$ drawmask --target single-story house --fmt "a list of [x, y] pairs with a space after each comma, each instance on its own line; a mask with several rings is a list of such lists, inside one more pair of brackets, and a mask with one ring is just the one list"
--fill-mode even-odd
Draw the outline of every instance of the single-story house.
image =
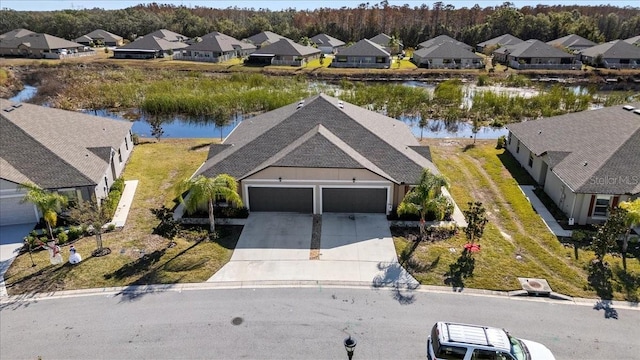
[[325, 54], [333, 54], [335, 53], [346, 44], [342, 41], [326, 34], [319, 34], [314, 36], [310, 39], [317, 47], [319, 49]]
[[263, 31], [248, 38], [243, 40], [251, 43], [255, 45], [259, 50], [263, 47], [268, 45], [273, 44], [282, 39], [289, 39], [285, 37], [270, 31]]
[[518, 44], [505, 46], [494, 50], [494, 61], [503, 63], [514, 69], [581, 69], [581, 64], [575, 61], [575, 56], [538, 40], [531, 39]]
[[150, 37], [149, 36], [163, 39], [169, 42], [188, 42], [186, 41], [190, 39], [189, 38], [181, 34], [165, 29], [161, 29], [143, 36], [148, 37]]
[[190, 46], [182, 42], [171, 42], [164, 39], [153, 36], [146, 36], [138, 38], [134, 41], [123, 46], [117, 48], [113, 50], [114, 58], [119, 59], [148, 59], [159, 58], [172, 55], [178, 51], [188, 46]]
[[113, 183], [122, 173], [134, 146], [131, 131], [132, 123], [74, 112], [23, 103], [13, 103], [5, 99], [0, 99], [0, 179], [0, 225], [36, 223], [41, 216], [32, 203], [20, 203], [26, 192], [17, 185], [27, 183], [33, 183], [44, 189], [60, 193], [68, 197], [70, 201], [91, 200], [94, 195], [97, 200], [104, 199]]
[[640, 46], [640, 35], [639, 35], [623, 40], [626, 42], [633, 45]]
[[397, 120], [326, 95], [322, 93], [241, 122], [221, 144], [212, 144], [206, 161], [195, 174], [213, 177], [223, 173], [230, 174], [238, 180], [239, 190], [245, 206], [251, 211], [293, 212], [314, 214], [331, 213], [391, 213], [401, 201], [412, 185], [418, 184], [423, 169], [427, 168], [433, 173], [440, 173], [431, 161], [429, 147], [421, 146], [407, 125]]
[[390, 54], [395, 55], [403, 52], [404, 47], [402, 42], [397, 38], [397, 47], [392, 47], [391, 45], [392, 41], [392, 37], [386, 34], [382, 33], [368, 39], [368, 40], [385, 48]]
[[622, 40], [613, 41], [597, 45], [580, 51], [579, 55], [582, 62], [596, 67], [615, 68], [640, 68], [640, 47], [631, 44]]
[[439, 45], [443, 43], [450, 42], [462, 47], [471, 52], [475, 51], [473, 47], [465, 43], [459, 41], [446, 35], [440, 35], [433, 38], [418, 44], [418, 49], [423, 48], [427, 48], [432, 47], [435, 45]]
[[0, 39], [0, 55], [5, 56], [12, 56], [34, 58], [40, 58], [57, 59], [71, 57], [90, 55], [95, 55], [95, 52], [81, 44], [47, 34], [41, 33], [34, 33], [23, 29], [19, 29], [25, 31], [20, 31], [12, 35], [10, 34]]
[[249, 58], [244, 62], [248, 64], [275, 65], [280, 65], [303, 66], [310, 61], [320, 57], [321, 51], [316, 48], [299, 44], [289, 39], [283, 38], [272, 44], [264, 46], [249, 55]]
[[111, 47], [123, 46], [124, 42], [122, 37], [101, 29], [97, 29], [74, 40], [74, 41], [78, 43], [82, 44], [86, 46], [94, 46], [101, 45]]
[[331, 64], [331, 67], [340, 68], [389, 68], [392, 62], [392, 58], [388, 49], [368, 39], [363, 39], [348, 47], [339, 50]]
[[238, 58], [244, 58], [256, 50], [256, 46], [250, 43], [238, 40], [230, 36], [218, 32], [214, 32], [202, 36], [200, 41], [186, 47], [174, 55], [174, 60], [185, 60], [211, 62], [220, 62]]
[[493, 50], [500, 47], [508, 45], [515, 45], [524, 41], [510, 34], [505, 34], [485, 41], [477, 44], [476, 48], [478, 52], [485, 53], [485, 50], [493, 48]]
[[620, 202], [640, 197], [640, 113], [639, 104], [611, 107], [574, 113], [508, 125], [507, 149], [568, 218], [570, 223], [583, 224], [601, 223], [607, 219], [609, 209], [616, 206]]
[[571, 34], [548, 42], [546, 43], [553, 46], [558, 46], [569, 50], [573, 52], [578, 52], [584, 49], [592, 47], [598, 44], [594, 42], [575, 34]]
[[421, 48], [413, 52], [412, 61], [418, 66], [433, 69], [445, 68], [448, 69], [474, 69], [485, 68], [482, 57], [453, 42], [446, 42], [427, 48]]
[[5, 39], [11, 39], [26, 36], [24, 35], [35, 34], [34, 32], [23, 28], [18, 28], [20, 29], [15, 29], [11, 31], [1, 34], [0, 35], [0, 40]]

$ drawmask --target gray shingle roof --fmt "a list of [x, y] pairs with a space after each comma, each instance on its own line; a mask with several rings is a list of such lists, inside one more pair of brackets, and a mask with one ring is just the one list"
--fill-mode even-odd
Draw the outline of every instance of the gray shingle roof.
[[470, 51], [473, 51], [473, 47], [465, 43], [456, 40], [446, 35], [439, 35], [439, 36], [423, 42], [418, 45], [419, 48], [426, 48], [441, 44], [447, 42], [451, 42], [463, 47]]
[[630, 44], [636, 45], [640, 45], [640, 35], [639, 35], [623, 40], [626, 42]]
[[322, 94], [308, 98], [302, 104], [294, 103], [241, 122], [235, 130], [225, 139], [224, 144], [229, 146], [210, 157], [197, 173], [207, 176], [214, 176], [221, 173], [228, 173], [240, 180], [269, 166], [330, 167], [365, 168], [396, 183], [416, 183], [419, 179], [423, 168], [428, 168], [433, 172], [438, 172], [434, 165], [419, 152], [410, 147], [419, 145], [408, 126], [402, 122]]
[[426, 48], [420, 48], [413, 53], [421, 58], [449, 58], [472, 59], [481, 59], [481, 57], [470, 51], [466, 48], [455, 43], [451, 42], [446, 42]]
[[12, 107], [12, 102], [0, 98], [0, 157], [1, 161], [0, 177], [16, 183], [24, 182], [25, 178], [44, 188], [55, 188], [94, 185], [100, 182], [109, 165], [110, 149], [118, 149], [131, 128], [132, 123], [28, 104], [23, 104], [9, 112], [3, 110]]
[[560, 45], [564, 47], [572, 49], [573, 48], [580, 48], [591, 47], [597, 45], [595, 42], [591, 41], [580, 36], [575, 34], [571, 34], [548, 42], [546, 44], [553, 45]]
[[183, 35], [166, 29], [161, 29], [154, 32], [148, 34], [143, 37], [154, 37], [154, 36], [165, 40], [171, 42], [180, 42], [188, 40], [188, 37], [187, 37]]
[[83, 48], [84, 45], [47, 34], [35, 33], [24, 35], [25, 36], [3, 39], [0, 43], [2, 48], [16, 48], [22, 44], [32, 49], [45, 50]]
[[233, 52], [236, 48], [245, 49], [256, 49], [255, 45], [238, 40], [232, 37], [218, 32], [210, 33], [201, 37], [202, 41], [186, 47], [184, 50], [199, 50], [203, 51], [226, 52]]
[[[640, 115], [623, 109], [621, 105], [613, 107], [586, 111], [508, 125], [508, 129], [528, 148], [537, 155], [548, 154], [550, 169], [576, 193], [627, 194], [640, 194], [640, 120]], [[640, 103], [632, 105], [640, 107]]]
[[[388, 35], [384, 33], [381, 33], [369, 39], [370, 40], [375, 43], [383, 46], [386, 47], [389, 45], [389, 41], [391, 40], [391, 36]], [[399, 45], [402, 45], [402, 43], [398, 38]]]
[[480, 43], [478, 43], [478, 46], [483, 48], [488, 46], [497, 45], [502, 45], [500, 46], [508, 45], [512, 45], [517, 44], [522, 42], [524, 41], [510, 34], [505, 34], [500, 36], [499, 36]]
[[0, 35], [0, 39], [11, 39], [13, 38], [25, 36], [31, 34], [35, 34], [35, 33], [29, 30], [21, 28], [17, 29], [15, 29], [11, 31], [4, 33]]
[[122, 37], [114, 34], [102, 29], [97, 29], [95, 30], [82, 36], [74, 41], [78, 41], [83, 38], [86, 37], [93, 40], [97, 39], [101, 39], [107, 42], [116, 42], [121, 41], [124, 39]]
[[336, 38], [330, 36], [326, 34], [318, 34], [309, 39], [314, 42], [317, 46], [326, 46], [337, 47], [345, 45], [346, 44], [342, 41]]
[[272, 44], [280, 40], [281, 39], [287, 39], [287, 38], [278, 34], [274, 33], [270, 31], [264, 31], [247, 38], [246, 40], [256, 45], [260, 45], [266, 42]]
[[385, 50], [383, 46], [379, 44], [367, 39], [363, 39], [352, 45], [346, 48], [340, 49], [336, 55], [347, 56], [382, 56], [387, 57], [391, 56], [389, 52]]
[[115, 49], [115, 51], [124, 50], [148, 50], [165, 51], [185, 48], [189, 45], [181, 42], [171, 42], [164, 39], [153, 36], [145, 36], [140, 38], [139, 38], [132, 42], [125, 45], [119, 47]]
[[257, 55], [264, 54], [274, 54], [278, 56], [306, 56], [320, 53], [321, 51], [319, 49], [309, 46], [302, 45], [294, 42], [294, 41], [289, 39], [283, 38], [269, 45], [263, 47], [253, 53], [253, 54]]
[[507, 46], [496, 50], [496, 52], [507, 50], [508, 55], [520, 58], [573, 58], [573, 55], [558, 49], [541, 41], [533, 39], [531, 39], [524, 42], [510, 46]]
[[613, 41], [601, 44], [583, 50], [579, 53], [585, 56], [596, 57], [601, 54], [602, 54], [604, 58], [629, 59], [640, 59], [640, 47], [631, 44], [622, 40]]

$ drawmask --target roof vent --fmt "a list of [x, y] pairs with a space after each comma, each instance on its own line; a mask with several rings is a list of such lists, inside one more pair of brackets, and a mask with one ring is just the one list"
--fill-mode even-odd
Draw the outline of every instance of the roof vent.
[[10, 108], [5, 108], [4, 111], [6, 112], [10, 112], [14, 110], [14, 108], [12, 107], [8, 107]]
[[635, 109], [633, 106], [629, 105], [625, 105], [624, 107], [623, 105], [623, 109], [629, 111], [631, 111]]
[[640, 109], [637, 109], [632, 112], [638, 115], [640, 115]]
[[14, 108], [18, 108], [22, 107], [22, 104], [20, 103], [18, 103], [11, 106]]
[[299, 103], [296, 108], [297, 109], [299, 109], [304, 106], [303, 105], [302, 103]]

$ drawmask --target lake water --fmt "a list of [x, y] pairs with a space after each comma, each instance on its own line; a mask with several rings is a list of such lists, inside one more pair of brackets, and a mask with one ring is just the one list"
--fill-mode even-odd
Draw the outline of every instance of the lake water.
[[[163, 121], [162, 126], [164, 133], [161, 137], [168, 138], [224, 138], [243, 120], [242, 116], [235, 118], [229, 125], [222, 127], [217, 127], [213, 121], [182, 116], [173, 116]], [[469, 138], [473, 136], [472, 125], [465, 122], [447, 122], [437, 119], [429, 120], [423, 129], [418, 126], [420, 118], [416, 117], [403, 117], [399, 120], [410, 126], [413, 133], [416, 137], [433, 138]], [[88, 114], [107, 117], [123, 121], [133, 122], [132, 132], [142, 137], [151, 137], [152, 128], [146, 114], [139, 114], [136, 120], [129, 120], [125, 118], [123, 113], [102, 109], [97, 111], [89, 110], [83, 111]], [[485, 127], [480, 128], [476, 136], [479, 139], [496, 139], [503, 135], [507, 135], [508, 131], [504, 128]], [[31, 86], [26, 86], [23, 90], [8, 100], [16, 102], [23, 102], [27, 101], [36, 94], [38, 88]], [[418, 84], [411, 84], [411, 86], [418, 86]], [[425, 83], [425, 87], [430, 86]]]

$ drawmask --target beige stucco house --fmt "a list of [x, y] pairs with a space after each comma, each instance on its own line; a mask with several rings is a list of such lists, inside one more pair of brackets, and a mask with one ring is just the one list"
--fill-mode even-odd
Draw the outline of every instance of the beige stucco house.
[[105, 198], [114, 181], [121, 175], [134, 146], [131, 131], [131, 123], [74, 112], [44, 107], [30, 104], [14, 103], [8, 100], [0, 99], [0, 171], [0, 226], [31, 223], [36, 223], [41, 216], [32, 203], [21, 203], [26, 191], [19, 188], [19, 184], [32, 183], [48, 190], [58, 192], [68, 197], [70, 201], [90, 200], [94, 195], [97, 200]]
[[620, 202], [638, 198], [640, 193], [640, 103], [631, 105], [612, 107], [586, 111], [508, 125], [509, 135], [507, 142], [507, 149], [569, 219], [569, 223], [582, 224], [601, 223], [607, 219], [609, 210]]
[[424, 168], [439, 173], [430, 159], [429, 148], [419, 144], [407, 125], [399, 121], [326, 95], [321, 94], [245, 120], [220, 144], [211, 145], [208, 158], [196, 174], [211, 177], [224, 173], [234, 176], [239, 182], [239, 189], [245, 205], [251, 211], [270, 211], [320, 214], [330, 212], [353, 213], [379, 213], [390, 214], [403, 198], [410, 186], [417, 183]]

